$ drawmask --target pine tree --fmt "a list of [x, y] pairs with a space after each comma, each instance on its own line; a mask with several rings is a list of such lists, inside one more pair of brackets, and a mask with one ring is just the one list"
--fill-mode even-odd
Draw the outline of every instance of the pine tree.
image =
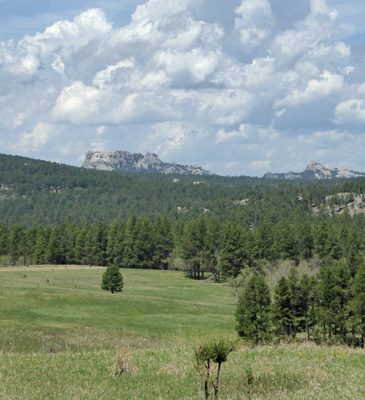
[[9, 229], [7, 225], [5, 223], [1, 222], [0, 223], [0, 257], [1, 255], [5, 255], [8, 253], [9, 239]]
[[244, 252], [244, 237], [241, 228], [237, 225], [230, 224], [225, 231], [222, 244], [220, 256], [220, 268], [221, 280], [225, 281], [229, 277], [237, 277], [241, 269], [244, 268], [246, 259]]
[[123, 284], [124, 284], [122, 275], [119, 271], [119, 267], [115, 265], [110, 265], [103, 274], [101, 287], [104, 291], [105, 290], [111, 291], [112, 295], [115, 292], [121, 292], [123, 288]]
[[182, 257], [187, 264], [191, 275], [195, 278], [200, 279], [201, 277], [202, 268], [205, 264], [205, 254], [206, 244], [205, 242], [207, 229], [205, 220], [201, 218], [197, 220], [192, 220], [187, 223], [184, 232], [181, 244]]
[[154, 249], [153, 262], [152, 264], [154, 268], [168, 269], [168, 259], [173, 250], [174, 246], [174, 240], [170, 224], [165, 216], [164, 218], [157, 216], [153, 227], [154, 239]]
[[107, 255], [107, 259], [108, 265], [114, 264], [119, 266], [123, 265], [124, 247], [124, 243], [125, 227], [118, 223], [114, 223], [108, 228], [107, 239], [107, 249], [106, 251]]
[[313, 254], [314, 242], [313, 236], [312, 234], [312, 230], [309, 224], [308, 223], [304, 223], [300, 228], [298, 233], [299, 235], [299, 242], [298, 246], [299, 248], [299, 252], [302, 257], [307, 260], [311, 258]]
[[135, 260], [135, 267], [142, 268], [152, 268], [153, 266], [154, 253], [155, 245], [154, 241], [155, 239], [153, 230], [153, 226], [151, 222], [148, 218], [141, 220], [138, 234], [134, 243]]
[[273, 308], [273, 312], [274, 320], [278, 334], [283, 335], [289, 336], [293, 334], [293, 329], [295, 318], [291, 294], [287, 279], [282, 277], [275, 288], [275, 292]]
[[319, 319], [323, 326], [323, 332], [328, 335], [331, 340], [333, 335], [340, 334], [343, 339], [345, 339], [347, 334], [346, 325], [346, 321], [348, 317], [347, 311], [350, 292], [351, 276], [351, 272], [347, 265], [343, 263], [337, 263], [332, 265], [328, 264], [321, 267], [320, 273], [319, 298], [320, 302], [319, 313]]
[[301, 331], [306, 331], [308, 340], [310, 340], [310, 329], [314, 328], [315, 320], [314, 315], [315, 317], [315, 290], [316, 282], [314, 277], [310, 278], [305, 273], [301, 278], [298, 287], [298, 294], [299, 300], [298, 315], [297, 317], [299, 326], [301, 329]]
[[364, 264], [362, 264], [355, 276], [351, 288], [353, 299], [349, 303], [349, 309], [351, 316], [348, 322], [353, 334], [357, 334], [361, 335], [361, 345], [364, 349], [365, 335], [365, 268]]
[[140, 222], [135, 213], [133, 211], [130, 216], [126, 225], [124, 240], [123, 266], [130, 268], [134, 268], [139, 265], [138, 254], [136, 250], [136, 245], [138, 237], [140, 230]]
[[263, 342], [271, 338], [271, 312], [270, 308], [271, 302], [269, 289], [263, 276], [259, 275], [254, 275], [248, 282], [245, 288], [239, 298], [237, 309], [235, 315], [238, 324], [236, 328], [240, 336], [256, 342]]

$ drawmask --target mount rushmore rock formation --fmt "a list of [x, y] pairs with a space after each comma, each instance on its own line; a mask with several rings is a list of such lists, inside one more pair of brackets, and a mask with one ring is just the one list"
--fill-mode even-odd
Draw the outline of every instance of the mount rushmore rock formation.
[[127, 151], [120, 150], [114, 152], [92, 151], [87, 151], [82, 167], [89, 169], [112, 171], [139, 172], [154, 172], [168, 174], [193, 175], [211, 175], [212, 173], [203, 169], [198, 166], [192, 166], [182, 165], [175, 163], [166, 163], [159, 159], [157, 155], [149, 152], [145, 155], [138, 153], [131, 153]]

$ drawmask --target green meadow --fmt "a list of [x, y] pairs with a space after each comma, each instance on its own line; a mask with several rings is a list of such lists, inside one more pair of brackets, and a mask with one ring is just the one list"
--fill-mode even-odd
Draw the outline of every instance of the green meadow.
[[[212, 284], [188, 279], [179, 271], [123, 270], [124, 292], [112, 294], [100, 289], [103, 268], [62, 266], [22, 268], [0, 268], [0, 398], [5, 400], [80, 399], [152, 399], [175, 400], [200, 398], [200, 381], [194, 365], [193, 351], [199, 343], [212, 338], [236, 338], [234, 317], [235, 299], [231, 287], [219, 284]], [[345, 399], [365, 399], [365, 352], [361, 349], [319, 346], [309, 343], [280, 344], [250, 348], [242, 343], [222, 367], [220, 399], [248, 399], [247, 370], [251, 367], [254, 377], [251, 387], [250, 399]], [[117, 353], [124, 355], [130, 373], [114, 376]]]
[[0, 273], [0, 300], [2, 305], [0, 313], [0, 348], [4, 351], [26, 352], [33, 351], [42, 351], [49, 346], [58, 350], [110, 349], [120, 345], [140, 346], [146, 343], [153, 347], [163, 344], [188, 342], [196, 338], [204, 337], [213, 333], [218, 336], [234, 333], [234, 319], [235, 299], [230, 288], [188, 279], [181, 272], [128, 269], [123, 269], [124, 284], [123, 293], [111, 293], [100, 289], [103, 268], [85, 267], [59, 267], [1, 268]]

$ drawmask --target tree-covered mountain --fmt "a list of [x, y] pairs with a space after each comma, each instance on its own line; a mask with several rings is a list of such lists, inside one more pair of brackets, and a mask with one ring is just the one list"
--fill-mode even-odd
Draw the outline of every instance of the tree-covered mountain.
[[[142, 216], [165, 215], [172, 221], [181, 220], [186, 221], [203, 215], [207, 218], [214, 217], [225, 223], [238, 223], [243, 226], [257, 226], [264, 222], [295, 221], [313, 218], [314, 208], [319, 215], [325, 209], [327, 196], [335, 196], [339, 193], [356, 193], [361, 195], [365, 190], [365, 179], [338, 180], [311, 182], [299, 180], [291, 182], [249, 177], [195, 176], [146, 173], [116, 172], [90, 170], [17, 156], [0, 155], [0, 219], [8, 224], [21, 224], [28, 228], [36, 225], [53, 226], [63, 223], [74, 223], [80, 225], [102, 221], [107, 223], [118, 222], [125, 223], [132, 211]], [[347, 198], [337, 198], [331, 201], [335, 207], [342, 203], [347, 204]]]

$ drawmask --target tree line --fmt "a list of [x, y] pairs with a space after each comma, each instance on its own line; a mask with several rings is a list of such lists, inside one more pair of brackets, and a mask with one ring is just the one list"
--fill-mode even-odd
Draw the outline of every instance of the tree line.
[[203, 278], [205, 273], [216, 274], [216, 279], [222, 281], [237, 277], [242, 269], [257, 266], [262, 260], [273, 262], [280, 260], [291, 260], [295, 265], [304, 259], [309, 260], [314, 257], [327, 263], [343, 260], [350, 262], [357, 257], [361, 257], [365, 250], [365, 216], [318, 219], [316, 224], [310, 224], [306, 221], [291, 224], [284, 222], [272, 223], [264, 222], [256, 226], [249, 226], [232, 223], [225, 224], [213, 217], [199, 217], [187, 221], [177, 220], [170, 222], [166, 216], [142, 217], [132, 212], [125, 224], [115, 222], [109, 225], [104, 222], [93, 224], [88, 222], [81, 226], [71, 223], [66, 223], [51, 227], [39, 226], [28, 229], [18, 224], [9, 226], [0, 221], [0, 254], [2, 262], [9, 265], [22, 264], [76, 264], [106, 266], [113, 264], [121, 267], [158, 269], [177, 268], [181, 265], [193, 277], [198, 279]]
[[282, 277], [276, 286], [274, 291], [273, 300], [263, 275], [254, 273], [244, 286], [240, 295], [236, 312], [237, 330], [240, 336], [258, 342], [267, 342], [279, 337], [295, 338], [299, 332], [305, 332], [308, 340], [314, 340], [319, 343], [341, 343], [364, 347], [365, 335], [365, 266], [362, 259], [348, 263], [340, 262], [323, 264], [318, 274], [312, 277], [304, 275], [300, 278], [295, 267], [292, 268], [287, 278]]

